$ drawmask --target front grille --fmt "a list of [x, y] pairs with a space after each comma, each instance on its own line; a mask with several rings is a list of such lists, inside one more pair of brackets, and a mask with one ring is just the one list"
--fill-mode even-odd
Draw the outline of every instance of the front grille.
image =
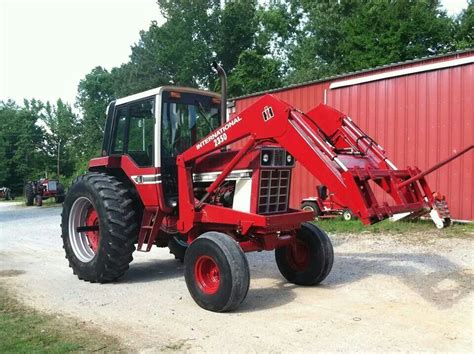
[[274, 166], [284, 166], [285, 164], [285, 150], [281, 149], [275, 149], [274, 152], [274, 163], [273, 161]]
[[258, 210], [258, 214], [264, 214], [286, 212], [288, 208], [290, 180], [290, 170], [262, 170], [260, 176], [260, 182]]

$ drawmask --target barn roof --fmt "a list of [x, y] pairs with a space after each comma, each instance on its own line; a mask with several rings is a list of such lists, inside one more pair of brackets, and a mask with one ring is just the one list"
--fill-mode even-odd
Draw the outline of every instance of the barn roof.
[[230, 98], [228, 99], [232, 101], [261, 95], [267, 93], [277, 92], [300, 87], [316, 84], [322, 82], [330, 81], [346, 77], [368, 73], [381, 70], [422, 62], [427, 60], [438, 59], [452, 56], [466, 53], [473, 52], [474, 54], [474, 48], [471, 48], [463, 50], [450, 52], [438, 55], [434, 55], [417, 58], [405, 61], [392, 63], [367, 69], [360, 70], [322, 78], [315, 80], [307, 81], [300, 83], [292, 84], [285, 86], [268, 90], [256, 92], [249, 94]]

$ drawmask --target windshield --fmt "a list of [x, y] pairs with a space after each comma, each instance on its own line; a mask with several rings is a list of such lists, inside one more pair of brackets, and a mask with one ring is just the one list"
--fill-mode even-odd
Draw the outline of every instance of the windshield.
[[163, 95], [161, 136], [162, 136], [161, 154], [162, 158], [175, 157], [196, 143], [218, 127], [220, 122], [220, 118], [219, 101], [207, 96], [203, 96], [195, 94], [189, 94], [181, 93], [179, 98], [174, 100], [169, 97], [165, 97], [166, 91]]

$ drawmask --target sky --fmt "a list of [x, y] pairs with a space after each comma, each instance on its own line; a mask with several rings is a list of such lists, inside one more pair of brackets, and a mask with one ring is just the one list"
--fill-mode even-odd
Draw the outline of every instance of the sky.
[[[155, 0], [0, 0], [0, 100], [12, 99], [20, 103], [26, 98], [36, 98], [44, 101], [48, 100], [54, 102], [59, 98], [71, 104], [75, 101], [79, 81], [97, 65], [110, 69], [127, 61], [131, 52], [130, 46], [139, 40], [139, 30], [146, 30], [152, 20], [164, 22]], [[457, 14], [467, 6], [467, 0], [441, 0], [449, 15]]]

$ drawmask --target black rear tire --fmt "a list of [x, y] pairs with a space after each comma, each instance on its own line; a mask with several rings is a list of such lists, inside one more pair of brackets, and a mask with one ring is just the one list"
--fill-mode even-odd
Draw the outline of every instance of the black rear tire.
[[191, 243], [186, 253], [185, 260], [185, 278], [188, 289], [195, 302], [201, 307], [207, 310], [217, 312], [223, 312], [230, 311], [238, 307], [242, 303], [246, 296], [249, 288], [250, 277], [249, 268], [246, 256], [237, 242], [230, 237], [222, 233], [216, 232], [206, 232]]
[[24, 188], [25, 200], [25, 204], [28, 206], [32, 206], [35, 198], [34, 191], [32, 183], [27, 183]]
[[65, 192], [64, 187], [62, 184], [58, 183], [57, 186], [57, 195], [55, 198], [55, 202], [58, 203], [63, 203], [65, 199]]
[[323, 281], [328, 275], [332, 268], [334, 257], [333, 248], [330, 240], [326, 233], [314, 224], [308, 223], [303, 223], [297, 234], [297, 254], [292, 246], [283, 247], [275, 250], [276, 263], [281, 273], [286, 279], [292, 283], [300, 285], [315, 285]]
[[[127, 189], [114, 177], [101, 173], [88, 173], [79, 177], [74, 181], [67, 194], [63, 206], [62, 219], [61, 223], [63, 244], [69, 265], [78, 278], [86, 281], [103, 283], [114, 281], [123, 275], [129, 267], [130, 263], [133, 259], [132, 255], [134, 251], [138, 233], [138, 226], [132, 200]], [[80, 199], [88, 200], [96, 213], [98, 221], [98, 240], [93, 253], [93, 258], [87, 261], [80, 259], [81, 255], [74, 244], [78, 240], [70, 230], [74, 230], [73, 219], [78, 217], [73, 208], [75, 202]], [[86, 232], [80, 233], [76, 228], [77, 234], [87, 240]], [[80, 226], [88, 226], [82, 222]], [[89, 240], [89, 247], [93, 248]]]
[[314, 213], [314, 217], [316, 218], [320, 216], [321, 215], [321, 211], [316, 202], [306, 201], [304, 201], [301, 205], [301, 207], [300, 207], [302, 210], [311, 211]]

